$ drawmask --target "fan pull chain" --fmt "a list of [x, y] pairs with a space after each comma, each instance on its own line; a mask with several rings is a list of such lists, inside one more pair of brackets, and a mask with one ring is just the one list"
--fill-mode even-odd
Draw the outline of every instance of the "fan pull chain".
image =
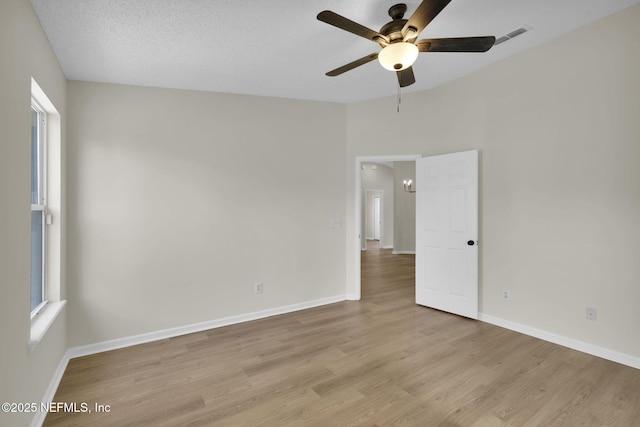
[[400, 111], [401, 97], [401, 88], [399, 84], [398, 83], [397, 92], [397, 113], [401, 112]]

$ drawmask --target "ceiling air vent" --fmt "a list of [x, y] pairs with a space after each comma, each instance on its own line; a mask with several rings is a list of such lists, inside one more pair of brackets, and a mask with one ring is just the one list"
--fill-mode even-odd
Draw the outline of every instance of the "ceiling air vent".
[[500, 44], [518, 36], [530, 30], [532, 28], [528, 27], [521, 27], [507, 34], [496, 39], [494, 46]]

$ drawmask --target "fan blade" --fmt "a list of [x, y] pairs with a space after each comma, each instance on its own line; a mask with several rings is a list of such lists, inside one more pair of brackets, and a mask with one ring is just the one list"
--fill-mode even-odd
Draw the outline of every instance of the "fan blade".
[[[423, 0], [406, 23], [402, 30], [402, 34], [408, 39], [404, 41], [410, 41], [415, 40], [425, 27], [449, 4], [451, 0]], [[407, 37], [411, 27], [411, 32], [415, 34]]]
[[375, 42], [379, 39], [389, 42], [386, 38], [377, 32], [348, 19], [331, 11], [326, 10], [321, 12], [317, 15], [317, 19], [321, 21], [370, 40]]
[[420, 52], [486, 52], [495, 44], [495, 36], [485, 36], [483, 37], [444, 38], [440, 39], [423, 39], [417, 42], [416, 45]]
[[396, 71], [397, 75], [400, 88], [401, 87], [405, 87], [415, 83], [415, 77], [411, 66], [406, 69], [401, 71]]
[[337, 76], [343, 73], [374, 60], [378, 58], [378, 53], [374, 53], [364, 57], [342, 66], [326, 73], [327, 76]]

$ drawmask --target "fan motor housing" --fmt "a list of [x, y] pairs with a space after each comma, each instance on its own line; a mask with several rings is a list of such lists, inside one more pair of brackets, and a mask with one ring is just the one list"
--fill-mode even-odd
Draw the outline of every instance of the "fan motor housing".
[[402, 29], [403, 29], [407, 21], [406, 19], [399, 19], [391, 21], [386, 24], [380, 29], [379, 33], [387, 37], [390, 42], [392, 43], [399, 40], [403, 39]]
[[388, 15], [393, 19], [380, 29], [379, 33], [385, 36], [392, 43], [397, 41], [403, 39], [402, 30], [406, 24], [407, 20], [403, 18], [407, 10], [407, 5], [403, 3], [393, 5], [388, 9]]

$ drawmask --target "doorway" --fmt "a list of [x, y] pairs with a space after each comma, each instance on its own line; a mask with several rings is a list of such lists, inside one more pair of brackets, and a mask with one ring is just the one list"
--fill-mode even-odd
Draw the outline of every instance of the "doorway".
[[[368, 156], [356, 157], [355, 162], [355, 215], [354, 222], [355, 226], [354, 265], [354, 278], [355, 286], [354, 293], [350, 299], [360, 300], [362, 295], [362, 281], [361, 258], [362, 249], [366, 240], [363, 228], [364, 222], [364, 204], [365, 192], [362, 186], [362, 177], [361, 172], [364, 163], [378, 163], [397, 162], [401, 161], [406, 162], [413, 162], [417, 159], [423, 157], [420, 155], [389, 155], [387, 156]], [[392, 245], [394, 242], [386, 242], [386, 246]], [[382, 201], [381, 205], [384, 205], [384, 201]]]
[[374, 196], [373, 201], [373, 240], [381, 241], [381, 196]]
[[367, 243], [370, 241], [378, 241], [381, 246], [384, 244], [385, 227], [384, 206], [386, 203], [384, 190], [380, 189], [364, 188], [363, 213], [362, 236], [361, 242], [363, 251], [367, 250]]

